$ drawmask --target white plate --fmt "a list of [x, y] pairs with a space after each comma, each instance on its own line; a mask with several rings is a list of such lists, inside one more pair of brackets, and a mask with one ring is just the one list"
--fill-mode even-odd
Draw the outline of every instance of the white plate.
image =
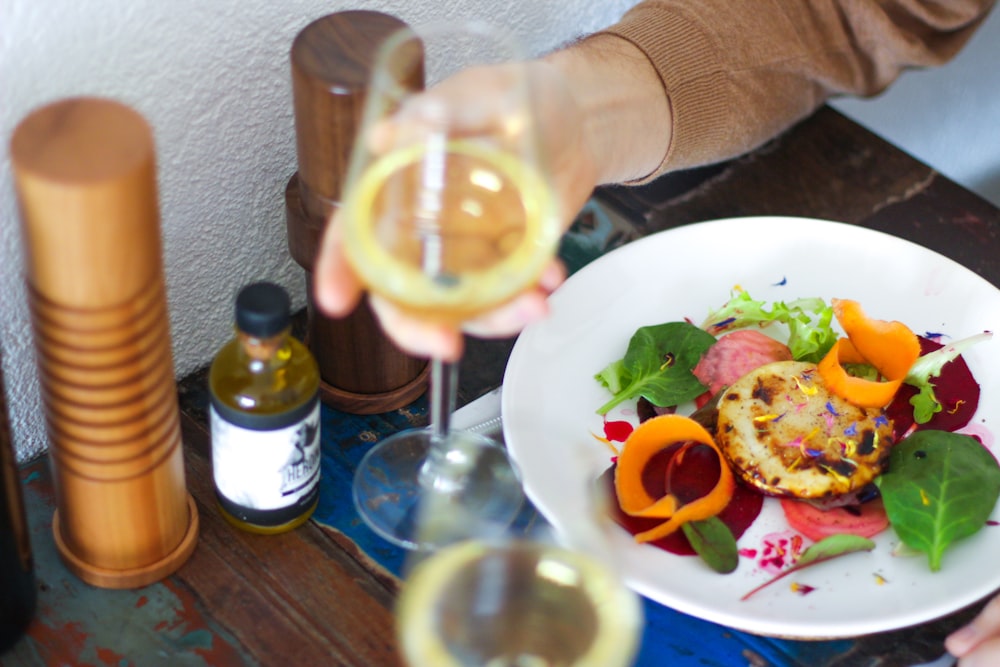
[[[609, 398], [592, 376], [622, 354], [637, 327], [688, 318], [697, 323], [728, 299], [734, 286], [743, 286], [754, 299], [787, 300], [803, 297], [856, 299], [871, 317], [905, 322], [917, 333], [938, 332], [956, 339], [1000, 327], [1000, 292], [986, 281], [950, 259], [897, 237], [845, 224], [799, 218], [759, 217], [713, 221], [681, 227], [635, 241], [598, 259], [570, 278], [551, 298], [551, 317], [524, 330], [513, 350], [503, 383], [502, 410], [506, 443], [523, 472], [527, 493], [543, 514], [561, 531], [585, 517], [590, 481], [610, 465], [609, 450], [590, 435], [603, 433], [602, 419], [594, 411]], [[741, 596], [770, 577], [753, 558], [742, 557], [737, 571], [729, 575], [714, 574], [698, 558], [677, 556], [651, 546], [635, 544], [623, 530], [613, 534], [614, 553], [630, 586], [640, 593], [687, 614], [752, 633], [793, 638], [836, 638], [862, 635], [916, 624], [956, 611], [1000, 587], [1000, 526], [990, 526], [946, 551], [941, 571], [931, 574], [925, 557], [893, 556], [898, 539], [890, 529], [878, 537], [874, 552], [853, 554], [805, 569], [740, 602]], [[988, 408], [1000, 399], [1000, 365], [994, 340], [975, 346], [964, 355], [982, 387], [980, 410], [970, 425], [992, 449], [992, 418]], [[739, 541], [740, 548], [760, 549], [767, 535], [789, 530], [776, 501], [768, 498], [761, 516]], [[816, 588], [808, 594], [791, 592], [791, 580]]]

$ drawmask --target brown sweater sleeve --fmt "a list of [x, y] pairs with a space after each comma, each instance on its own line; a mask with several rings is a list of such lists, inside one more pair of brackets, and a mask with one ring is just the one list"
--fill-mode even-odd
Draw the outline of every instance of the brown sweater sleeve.
[[837, 94], [874, 95], [890, 84], [905, 68], [942, 65], [962, 48], [996, 0], [648, 0], [631, 9], [620, 22], [604, 31], [630, 41], [646, 54], [660, 75], [671, 105], [673, 136], [660, 168], [644, 181], [670, 170], [686, 168], [726, 159], [751, 150], [813, 112], [826, 99]]

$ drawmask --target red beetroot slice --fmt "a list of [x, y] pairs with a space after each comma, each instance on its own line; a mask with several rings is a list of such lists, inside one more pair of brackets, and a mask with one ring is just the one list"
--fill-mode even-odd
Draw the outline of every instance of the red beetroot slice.
[[[684, 503], [705, 495], [714, 487], [719, 475], [719, 458], [708, 446], [696, 444], [686, 449], [681, 463], [675, 462], [670, 473], [669, 489]], [[736, 539], [746, 531], [760, 513], [763, 503], [763, 495], [737, 482], [734, 494], [729, 504], [717, 517], [729, 527]], [[643, 484], [652, 497], [662, 497], [668, 490], [667, 472], [671, 460], [684, 443], [675, 443], [652, 457], [643, 472]], [[615, 503], [612, 509], [613, 519], [630, 533], [634, 535], [659, 525], [664, 519], [648, 519], [629, 516]], [[677, 531], [665, 538], [648, 543], [677, 555], [696, 555], [694, 550], [682, 531]], [[614, 499], [614, 466], [604, 474], [600, 480]]]
[[[955, 431], [967, 425], [974, 415], [978, 407], [980, 387], [963, 358], [960, 356], [944, 365], [940, 375], [931, 379], [936, 396], [942, 407], [927, 423], [915, 425], [918, 430], [931, 429], [949, 431]], [[895, 437], [897, 441], [914, 425], [913, 408], [908, 401], [918, 393], [917, 389], [904, 383], [887, 409], [887, 416], [893, 421]], [[921, 354], [927, 354], [943, 347], [939, 342], [920, 336]]]
[[880, 497], [858, 506], [844, 507], [822, 510], [805, 501], [783, 498], [780, 503], [790, 527], [815, 542], [835, 534], [849, 534], [870, 538], [886, 529], [890, 524]]

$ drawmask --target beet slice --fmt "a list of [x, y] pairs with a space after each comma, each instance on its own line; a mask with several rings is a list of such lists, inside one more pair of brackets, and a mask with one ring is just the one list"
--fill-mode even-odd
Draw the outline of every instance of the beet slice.
[[[960, 356], [944, 365], [939, 376], [931, 379], [936, 396], [942, 407], [926, 424], [915, 424], [917, 430], [935, 429], [953, 432], [964, 427], [970, 422], [978, 407], [980, 392], [980, 387], [963, 357]], [[910, 398], [917, 394], [918, 390], [910, 385], [903, 384], [886, 410], [888, 416], [893, 422], [896, 442], [914, 425], [913, 409], [909, 402]], [[921, 353], [923, 355], [944, 347], [940, 342], [924, 337], [920, 337]]]
[[[652, 497], [660, 497], [666, 494], [668, 488], [683, 502], [689, 502], [708, 493], [715, 485], [719, 476], [719, 459], [710, 447], [701, 444], [675, 443], [652, 457], [643, 472], [643, 484]], [[744, 533], [758, 516], [763, 505], [763, 495], [738, 482], [729, 505], [717, 516], [729, 528], [737, 540]], [[612, 519], [634, 536], [661, 523], [665, 520], [635, 517], [625, 514], [616, 503], [612, 507]], [[667, 537], [647, 543], [677, 555], [692, 555], [696, 553], [682, 531], [677, 531]], [[599, 483], [604, 484], [611, 498], [615, 498], [614, 483], [614, 466], [601, 476]], [[672, 459], [682, 448], [686, 450], [681, 461], [671, 464]]]

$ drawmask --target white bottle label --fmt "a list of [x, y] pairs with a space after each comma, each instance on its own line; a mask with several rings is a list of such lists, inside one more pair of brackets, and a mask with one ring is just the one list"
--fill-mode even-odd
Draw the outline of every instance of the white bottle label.
[[210, 412], [213, 475], [217, 490], [230, 501], [251, 510], [275, 510], [291, 506], [314, 490], [319, 479], [320, 457], [320, 406], [318, 400], [311, 412], [302, 420], [285, 427], [269, 430], [256, 430], [234, 425], [223, 418], [213, 405]]

